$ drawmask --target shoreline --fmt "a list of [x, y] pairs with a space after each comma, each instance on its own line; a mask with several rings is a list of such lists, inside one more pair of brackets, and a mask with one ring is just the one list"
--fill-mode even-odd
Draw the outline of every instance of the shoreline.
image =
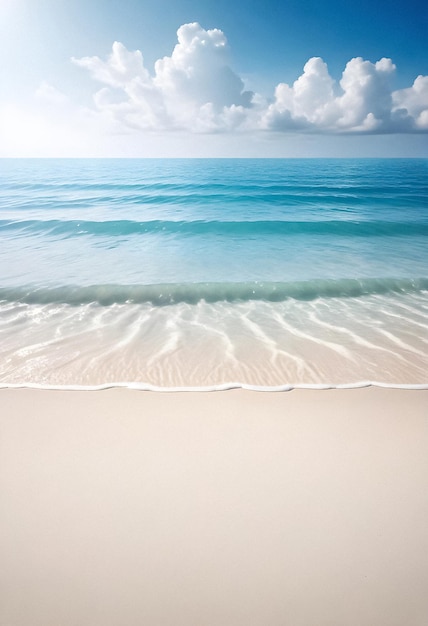
[[393, 297], [376, 296], [330, 300], [269, 302], [257, 301], [232, 303], [220, 302], [212, 304], [202, 301], [195, 305], [180, 304], [162, 307], [133, 304], [102, 306], [89, 304], [75, 307], [59, 304], [3, 304], [0, 308], [0, 336], [3, 352], [0, 382], [16, 384], [32, 382], [45, 384], [60, 389], [72, 382], [77, 389], [83, 386], [97, 387], [121, 385], [144, 389], [220, 389], [242, 385], [250, 389], [269, 388], [283, 390], [301, 385], [310, 388], [379, 384], [428, 385], [428, 346], [424, 333], [428, 325], [426, 291], [418, 295], [397, 294]]
[[49, 623], [65, 626], [138, 626], [220, 626], [266, 626], [325, 624], [329, 626], [405, 626], [423, 622], [428, 614], [427, 586], [428, 508], [428, 390], [393, 389], [373, 386], [356, 389], [295, 389], [287, 393], [261, 393], [235, 388], [224, 393], [196, 392], [145, 393], [135, 389], [106, 389], [102, 392], [4, 388], [0, 389], [0, 561], [0, 623], [12, 626], [44, 626]]
[[115, 382], [92, 385], [59, 385], [28, 382], [18, 383], [0, 383], [0, 390], [7, 389], [29, 389], [45, 391], [103, 391], [111, 389], [126, 389], [144, 392], [165, 393], [203, 393], [229, 391], [240, 389], [244, 391], [267, 393], [277, 393], [301, 390], [321, 391], [326, 390], [343, 390], [362, 389], [372, 387], [386, 389], [409, 390], [428, 390], [428, 383], [391, 383], [376, 381], [358, 381], [347, 383], [300, 383], [271, 386], [265, 385], [255, 385], [238, 382], [232, 382], [207, 386], [159, 386], [142, 382]]

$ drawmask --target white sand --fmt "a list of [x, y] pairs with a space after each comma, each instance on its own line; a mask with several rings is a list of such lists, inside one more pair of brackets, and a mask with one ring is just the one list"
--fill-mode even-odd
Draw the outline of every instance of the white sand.
[[306, 391], [259, 393], [239, 390], [211, 393], [153, 393], [116, 389], [99, 392], [0, 390], [0, 626], [424, 626], [428, 621], [428, 392], [369, 388], [356, 390]]

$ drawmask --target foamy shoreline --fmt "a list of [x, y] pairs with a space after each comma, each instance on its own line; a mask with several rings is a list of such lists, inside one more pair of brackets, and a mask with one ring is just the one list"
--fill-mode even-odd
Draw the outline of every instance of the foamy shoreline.
[[28, 382], [18, 383], [0, 383], [0, 389], [33, 389], [59, 391], [100, 391], [119, 388], [142, 391], [146, 391], [162, 393], [175, 393], [188, 392], [199, 393], [241, 389], [247, 391], [270, 393], [275, 392], [286, 392], [296, 390], [313, 390], [358, 389], [373, 387], [388, 389], [415, 390], [428, 390], [428, 383], [413, 384], [407, 383], [391, 383], [376, 381], [358, 381], [347, 383], [328, 383], [288, 384], [272, 386], [264, 385], [254, 385], [238, 382], [233, 382], [208, 386], [196, 386], [170, 387], [158, 386], [142, 382], [114, 382], [95, 385], [59, 385]]
[[111, 388], [94, 394], [89, 391], [4, 387], [0, 391], [0, 560], [0, 623], [12, 626], [43, 626], [49, 623], [65, 626], [133, 626], [268, 625], [401, 626], [423, 623], [428, 615], [427, 514], [428, 473], [428, 390], [394, 389], [360, 383], [359, 389], [296, 389], [286, 393], [259, 393], [237, 388], [221, 393], [194, 392], [144, 393], [137, 389]]

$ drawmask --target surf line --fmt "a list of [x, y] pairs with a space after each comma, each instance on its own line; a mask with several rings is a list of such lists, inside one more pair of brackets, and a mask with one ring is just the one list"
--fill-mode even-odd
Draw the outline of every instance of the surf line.
[[391, 389], [414, 390], [428, 390], [428, 383], [415, 384], [403, 383], [386, 383], [378, 381], [358, 381], [358, 382], [334, 384], [332, 383], [288, 384], [273, 386], [252, 385], [244, 383], [234, 382], [208, 386], [177, 386], [165, 387], [153, 385], [149, 383], [127, 382], [116, 382], [93, 385], [68, 385], [44, 384], [28, 382], [18, 383], [0, 383], [0, 389], [31, 389], [61, 391], [101, 391], [116, 388], [124, 388], [133, 390], [163, 393], [192, 392], [207, 392], [226, 391], [236, 389], [259, 392], [287, 392], [296, 389], [321, 390], [344, 389], [356, 389], [368, 387], [375, 387]]

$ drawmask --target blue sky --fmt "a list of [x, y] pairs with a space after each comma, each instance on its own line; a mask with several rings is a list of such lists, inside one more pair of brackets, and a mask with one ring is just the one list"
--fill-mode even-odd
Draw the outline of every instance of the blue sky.
[[361, 0], [357, 2], [306, 0], [275, 1], [237, 0], [21, 0], [0, 0], [0, 156], [428, 156], [428, 3], [411, 0]]

